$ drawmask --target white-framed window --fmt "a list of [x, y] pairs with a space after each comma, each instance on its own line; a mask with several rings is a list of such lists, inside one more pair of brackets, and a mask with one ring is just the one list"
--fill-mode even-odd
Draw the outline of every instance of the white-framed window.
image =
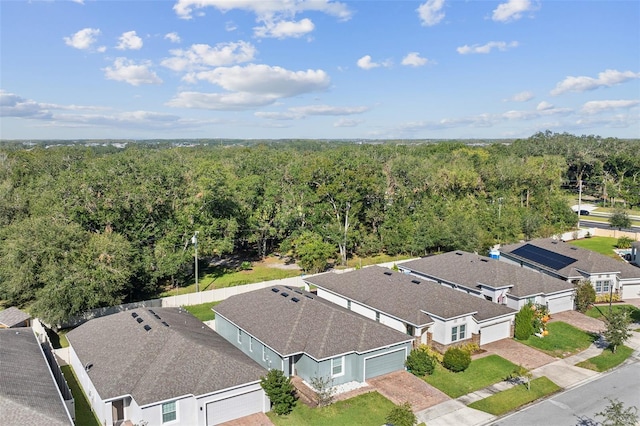
[[242, 342], [242, 334], [243, 334], [241, 329], [238, 329], [237, 332], [237, 342], [241, 344]]
[[611, 285], [611, 281], [609, 280], [596, 280], [595, 283], [595, 289], [596, 293], [608, 293], [610, 290]]
[[339, 357], [331, 359], [331, 367], [332, 377], [336, 377], [344, 375], [344, 356], [340, 357]]
[[351, 301], [349, 300], [347, 300], [347, 309], [351, 310]]
[[415, 334], [415, 328], [413, 325], [407, 324], [406, 325], [406, 331], [407, 335], [412, 336], [416, 335]]
[[266, 361], [266, 348], [263, 344], [262, 349], [262, 360], [265, 361]]
[[253, 339], [254, 341], [253, 337], [250, 337], [249, 344], [249, 351], [252, 352], [253, 352]]
[[380, 312], [376, 312], [376, 315], [375, 320], [378, 322], [380, 322]]
[[462, 325], [452, 327], [451, 334], [451, 341], [454, 342], [458, 340], [462, 340], [465, 339], [466, 335], [466, 324], [460, 324]]
[[170, 402], [162, 404], [162, 423], [166, 423], [171, 422], [177, 420], [177, 406], [175, 401]]

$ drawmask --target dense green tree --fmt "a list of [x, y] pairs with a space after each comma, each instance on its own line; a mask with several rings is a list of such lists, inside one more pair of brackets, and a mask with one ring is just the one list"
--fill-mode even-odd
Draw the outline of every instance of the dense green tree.
[[619, 310], [617, 311], [609, 311], [606, 317], [606, 328], [603, 335], [609, 344], [613, 353], [615, 353], [618, 346], [622, 345], [631, 336], [631, 332], [629, 330], [629, 326], [631, 322], [631, 318], [627, 310]]
[[525, 340], [529, 338], [534, 332], [533, 324], [534, 314], [533, 306], [529, 303], [521, 308], [519, 312], [516, 314], [515, 319], [514, 334], [516, 339], [521, 340]]
[[282, 371], [277, 369], [270, 369], [266, 376], [261, 377], [260, 385], [264, 390], [271, 403], [271, 407], [273, 412], [279, 415], [285, 415], [290, 413], [296, 404], [295, 389], [289, 377], [286, 377]]
[[575, 286], [575, 305], [577, 311], [583, 313], [587, 311], [596, 300], [596, 293], [593, 285], [590, 280], [580, 280]]
[[609, 219], [609, 223], [611, 226], [620, 230], [623, 228], [629, 228], [631, 225], [631, 220], [628, 215], [624, 209], [616, 208], [611, 215]]
[[625, 408], [624, 404], [616, 398], [612, 399], [607, 397], [609, 403], [602, 412], [595, 413], [597, 417], [603, 417], [602, 426], [634, 426], [638, 424], [639, 419], [637, 407], [633, 406], [627, 407]]

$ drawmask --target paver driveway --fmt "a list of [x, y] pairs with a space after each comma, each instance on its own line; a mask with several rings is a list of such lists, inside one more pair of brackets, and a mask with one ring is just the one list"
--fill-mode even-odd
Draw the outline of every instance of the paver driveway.
[[408, 372], [404, 371], [397, 371], [367, 380], [367, 383], [385, 397], [390, 400], [395, 404], [410, 403], [414, 412], [420, 411], [433, 406], [450, 399], [447, 395]]
[[552, 314], [550, 322], [561, 321], [569, 324], [575, 327], [588, 332], [599, 333], [603, 331], [606, 327], [603, 321], [589, 317], [576, 311], [565, 311], [558, 313]]
[[528, 369], [534, 369], [552, 362], [556, 361], [556, 358], [511, 339], [503, 339], [482, 346], [487, 352], [482, 355], [495, 354], [512, 362], [517, 365], [521, 365]]

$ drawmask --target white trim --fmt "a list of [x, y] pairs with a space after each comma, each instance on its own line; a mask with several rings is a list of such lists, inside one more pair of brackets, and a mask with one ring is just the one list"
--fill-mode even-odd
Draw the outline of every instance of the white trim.
[[[332, 358], [331, 359], [330, 367], [331, 369], [331, 376], [332, 378], [344, 376], [345, 374], [345, 363], [346, 357], [344, 355]], [[341, 369], [340, 373], [334, 373], [334, 360], [337, 360], [335, 359], [339, 359], [341, 360], [341, 364], [340, 365]]]

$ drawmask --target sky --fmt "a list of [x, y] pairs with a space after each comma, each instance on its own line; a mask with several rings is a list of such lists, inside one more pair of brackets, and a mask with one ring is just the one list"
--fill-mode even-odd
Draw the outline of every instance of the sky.
[[499, 1], [405, 0], [383, 1], [284, 0], [4, 1], [0, 1], [0, 139], [181, 139], [204, 138], [258, 139], [445, 139], [525, 138], [542, 131], [624, 138], [640, 138], [640, 1], [505, 0]]

